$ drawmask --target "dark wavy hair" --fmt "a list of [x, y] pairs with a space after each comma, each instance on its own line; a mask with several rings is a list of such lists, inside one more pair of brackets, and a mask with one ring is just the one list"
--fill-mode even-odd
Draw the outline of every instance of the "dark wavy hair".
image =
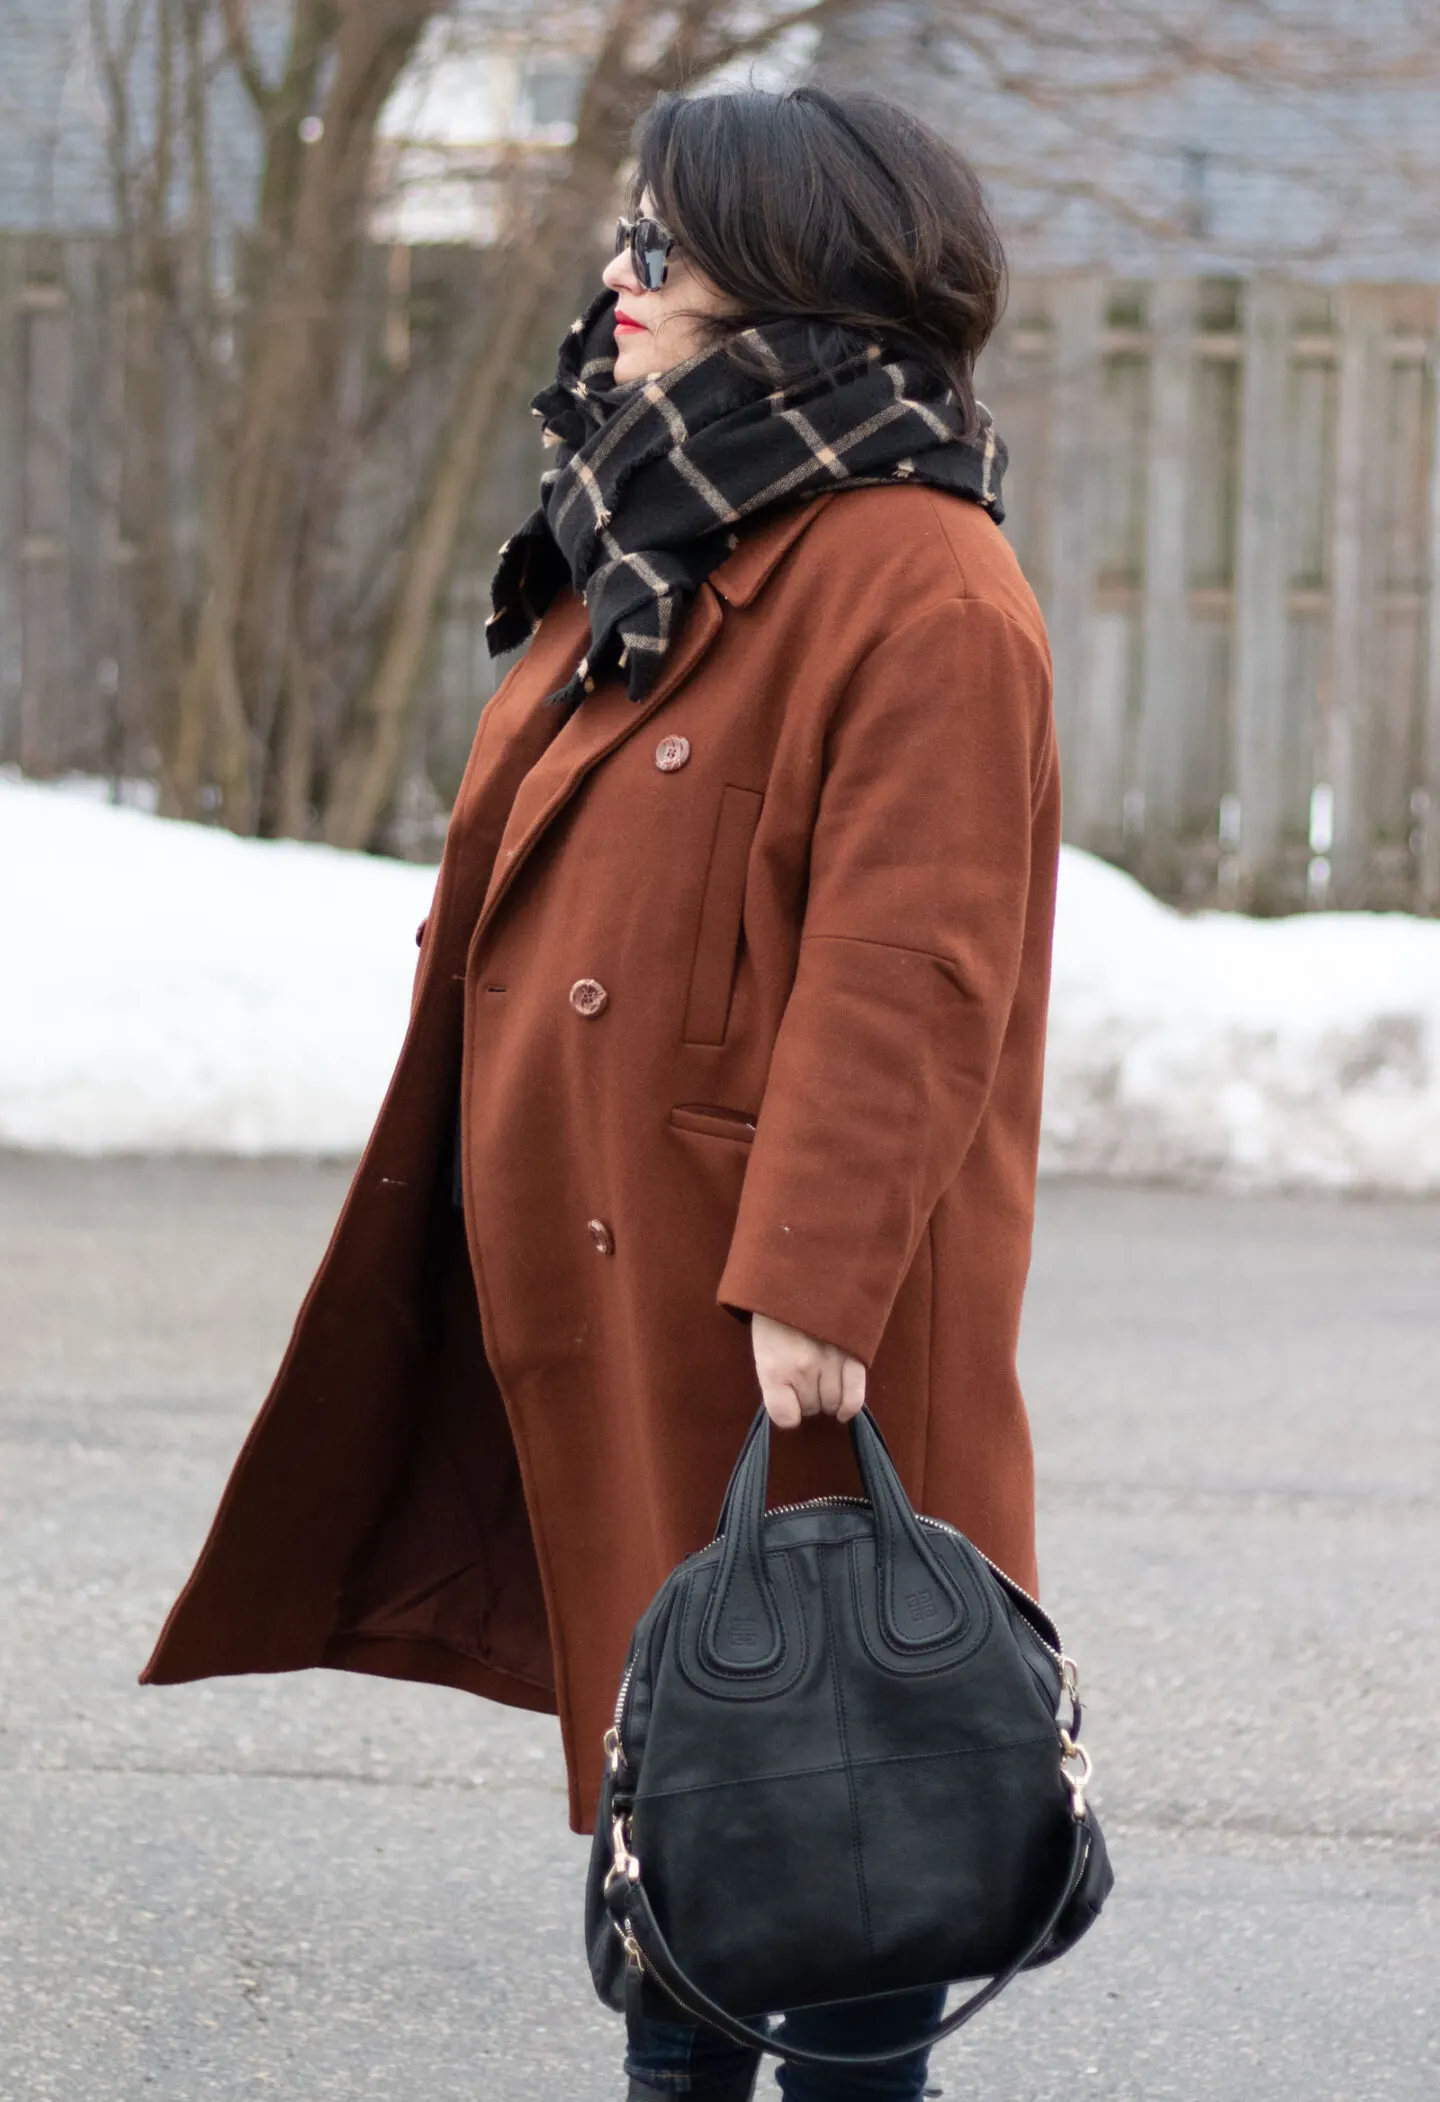
[[887, 354], [916, 359], [953, 389], [970, 429], [976, 424], [973, 366], [1003, 311], [1006, 283], [1005, 257], [978, 178], [964, 156], [918, 118], [887, 98], [867, 92], [836, 92], [808, 85], [777, 93], [752, 89], [695, 96], [663, 94], [636, 124], [630, 210], [647, 190], [657, 213], [697, 269], [736, 304], [739, 313], [713, 322], [713, 340], [728, 341], [745, 327], [797, 320], [809, 325], [801, 339], [805, 362], [823, 370], [877, 340]]

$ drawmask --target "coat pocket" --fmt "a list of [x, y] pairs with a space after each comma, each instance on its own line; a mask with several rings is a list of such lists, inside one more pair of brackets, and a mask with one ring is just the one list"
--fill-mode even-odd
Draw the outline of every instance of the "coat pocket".
[[672, 1106], [669, 1121], [674, 1128], [747, 1145], [754, 1140], [756, 1121], [746, 1113], [718, 1106], [694, 1104]]
[[723, 791], [706, 877], [682, 1038], [687, 1044], [720, 1045], [724, 1041], [737, 961], [749, 854], [761, 811], [762, 797], [759, 792], [727, 784]]

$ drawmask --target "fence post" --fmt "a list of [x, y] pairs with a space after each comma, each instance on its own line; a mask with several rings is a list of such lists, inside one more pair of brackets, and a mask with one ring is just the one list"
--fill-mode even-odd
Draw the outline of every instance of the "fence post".
[[1418, 880], [1419, 902], [1423, 910], [1440, 914], [1440, 299], [1437, 295], [1437, 311], [1432, 317], [1433, 334], [1428, 362], [1431, 426], [1428, 492], [1428, 559], [1426, 573], [1426, 642], [1419, 764], [1419, 785], [1422, 795]]
[[1281, 281], [1259, 277], [1245, 288], [1239, 479], [1239, 511], [1234, 598], [1236, 788], [1241, 802], [1235, 902], [1246, 907], [1272, 900], [1279, 888], [1281, 831], [1281, 777], [1280, 736], [1286, 664], [1288, 570], [1285, 521], [1290, 291]]
[[1369, 777], [1369, 687], [1372, 655], [1377, 636], [1374, 593], [1377, 572], [1374, 492], [1379, 458], [1377, 432], [1384, 429], [1383, 375], [1380, 354], [1384, 320], [1381, 294], [1369, 287], [1348, 287], [1338, 295], [1340, 334], [1331, 548], [1331, 673], [1326, 765], [1333, 790], [1332, 884], [1334, 903], [1344, 907], [1361, 903], [1368, 868], [1373, 816]]
[[1054, 357], [1050, 430], [1048, 597], [1047, 617], [1055, 669], [1056, 721], [1065, 781], [1067, 838], [1089, 845], [1112, 813], [1096, 808], [1086, 747], [1094, 669], [1095, 535], [1095, 455], [1099, 418], [1100, 368], [1106, 284], [1098, 275], [1056, 277], [1051, 288]]
[[19, 552], [23, 527], [22, 488], [24, 412], [20, 293], [25, 264], [23, 236], [0, 232], [0, 761], [19, 759], [19, 701], [22, 674], [20, 565]]
[[72, 678], [69, 590], [71, 547], [71, 457], [73, 414], [72, 362], [73, 332], [68, 289], [61, 274], [62, 254], [58, 243], [42, 241], [33, 245], [30, 270], [21, 288], [24, 408], [22, 487], [23, 518], [20, 556], [22, 683], [20, 707], [19, 761], [23, 771], [46, 772], [63, 763], [62, 714]]
[[1162, 891], [1174, 890], [1177, 873], [1188, 684], [1189, 617], [1186, 512], [1193, 363], [1194, 282], [1186, 279], [1160, 279], [1150, 289], [1149, 421], [1142, 621], [1142, 675], [1140, 705], [1140, 776], [1143, 795], [1142, 866], [1149, 882]]

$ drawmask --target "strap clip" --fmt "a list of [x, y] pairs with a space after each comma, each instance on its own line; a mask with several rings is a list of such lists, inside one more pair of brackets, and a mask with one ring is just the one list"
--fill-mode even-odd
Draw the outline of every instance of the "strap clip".
[[641, 1871], [640, 1861], [630, 1850], [630, 1819], [628, 1814], [620, 1814], [611, 1819], [612, 1864], [605, 1881], [605, 1894], [608, 1899], [614, 1888], [621, 1884], [633, 1885], [639, 1882]]
[[[1087, 1749], [1073, 1737], [1069, 1729], [1062, 1728], [1059, 1733], [1063, 1777], [1070, 1791], [1072, 1813], [1077, 1823], [1082, 1821], [1086, 1814], [1086, 1793], [1093, 1775], [1093, 1763]], [[1067, 1770], [1071, 1761], [1077, 1761], [1080, 1769], [1073, 1773]]]

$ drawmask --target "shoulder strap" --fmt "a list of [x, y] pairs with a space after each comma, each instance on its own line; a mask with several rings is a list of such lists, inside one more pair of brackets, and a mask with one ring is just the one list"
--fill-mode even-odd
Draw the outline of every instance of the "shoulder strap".
[[685, 2014], [710, 2026], [735, 2043], [796, 2063], [821, 2067], [856, 2067], [887, 2064], [929, 2048], [958, 2031], [999, 1995], [1045, 1946], [1084, 1876], [1091, 1845], [1088, 1822], [1082, 1817], [1075, 1822], [1070, 1862], [1062, 1891], [1035, 1934], [1018, 1955], [929, 2032], [896, 2047], [869, 2052], [823, 2052], [785, 2044], [762, 2028], [749, 2024], [724, 2010], [687, 1976], [673, 1955], [655, 1919], [640, 1877], [633, 1882], [617, 1877], [605, 1895], [612, 1915], [627, 1951], [626, 2014], [633, 2030], [640, 2014], [641, 1973], [646, 1971]]

